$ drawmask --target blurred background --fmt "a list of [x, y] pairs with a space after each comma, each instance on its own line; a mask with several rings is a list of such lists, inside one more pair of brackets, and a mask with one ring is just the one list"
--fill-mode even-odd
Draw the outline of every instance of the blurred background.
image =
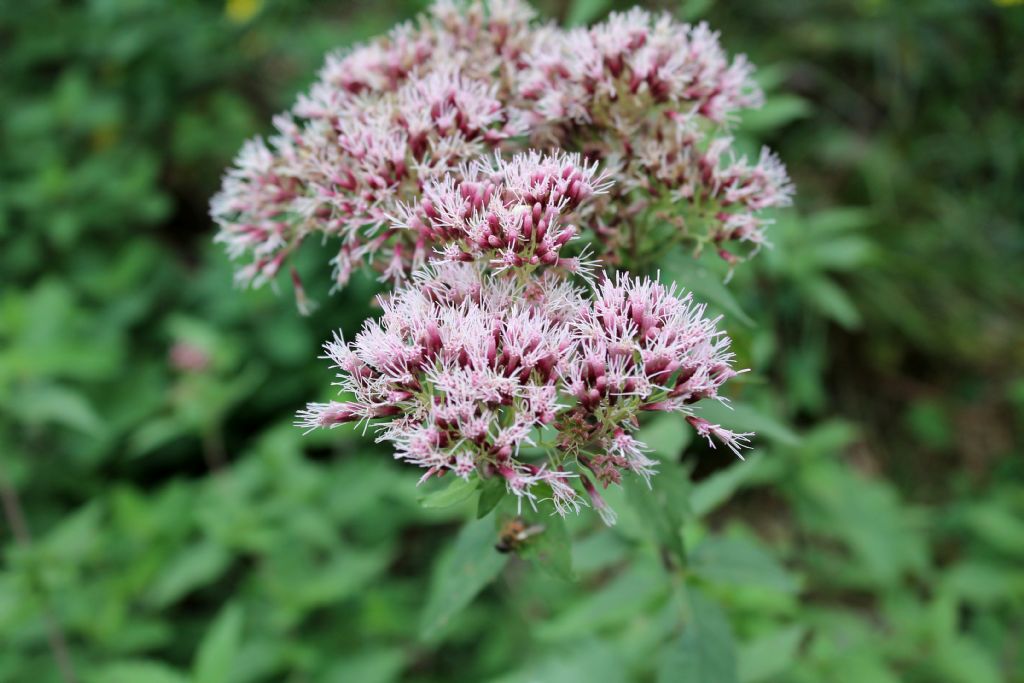
[[[296, 408], [331, 395], [318, 344], [339, 327], [351, 335], [372, 311], [373, 280], [359, 280], [340, 296], [329, 297], [326, 268], [306, 286], [321, 305], [312, 318], [298, 316], [289, 285], [240, 292], [205, 211], [222, 173], [245, 138], [261, 133], [314, 77], [325, 51], [378, 34], [424, 7], [414, 0], [359, 1], [29, 0], [0, 4], [0, 496], [0, 681], [122, 683], [497, 681], [919, 682], [990, 683], [1024, 680], [1024, 132], [1024, 2], [955, 0], [695, 1], [650, 3], [688, 20], [708, 19], [730, 51], [749, 54], [769, 95], [766, 107], [743, 118], [740, 145], [775, 147], [798, 184], [797, 204], [769, 232], [774, 248], [741, 268], [726, 289], [715, 266], [680, 257], [661, 268], [721, 311], [749, 376], [733, 392], [737, 411], [721, 418], [759, 433], [756, 452], [744, 463], [695, 443], [672, 421], [644, 425], [645, 436], [674, 468], [667, 478], [690, 558], [684, 570], [665, 573], [643, 504], [616, 498], [623, 520], [614, 531], [573, 519], [575, 584], [547, 577], [517, 559], [472, 602], [443, 576], [459, 556], [452, 540], [469, 512], [463, 507], [423, 508], [413, 472], [349, 429], [305, 437], [289, 423]], [[680, 574], [712, 598], [698, 624], [739, 663], [729, 680], [679, 674], [694, 668], [667, 613]], [[540, 2], [541, 14], [572, 24], [591, 22], [629, 1]], [[324, 261], [315, 243], [303, 256]]]

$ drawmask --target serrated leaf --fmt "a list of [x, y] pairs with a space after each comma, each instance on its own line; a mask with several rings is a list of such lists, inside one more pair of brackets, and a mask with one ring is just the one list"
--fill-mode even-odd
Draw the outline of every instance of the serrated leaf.
[[508, 555], [497, 552], [494, 547], [496, 540], [493, 522], [489, 517], [467, 523], [456, 537], [452, 546], [441, 558], [435, 567], [430, 594], [420, 619], [420, 634], [422, 639], [435, 640], [440, 638], [453, 617], [466, 607], [481, 590], [498, 576], [508, 560]]
[[469, 499], [477, 489], [478, 479], [473, 479], [468, 481], [457, 477], [446, 487], [420, 498], [420, 504], [426, 508], [444, 508], [456, 505]]
[[235, 662], [240, 644], [243, 621], [243, 612], [239, 605], [229, 604], [220, 613], [207, 632], [200, 645], [194, 665], [194, 683], [227, 683]]
[[697, 591], [690, 589], [688, 593], [690, 611], [682, 635], [665, 649], [660, 661], [658, 675], [658, 683], [677, 683], [684, 681], [698, 683], [738, 683], [736, 651], [731, 629], [726, 616], [719, 606]]
[[739, 538], [726, 538], [711, 536], [702, 541], [694, 550], [690, 558], [690, 567], [694, 573], [711, 583], [721, 583], [740, 586], [759, 586], [787, 593], [797, 592], [798, 586], [796, 579], [767, 552], [752, 541]]

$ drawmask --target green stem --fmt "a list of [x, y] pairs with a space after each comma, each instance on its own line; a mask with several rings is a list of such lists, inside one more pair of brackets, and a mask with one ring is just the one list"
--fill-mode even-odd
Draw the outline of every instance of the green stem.
[[[69, 647], [62, 627], [50, 606], [47, 596], [43, 595], [41, 599], [42, 608], [41, 610], [50, 649], [64, 683], [79, 683], [70, 655]], [[17, 543], [24, 548], [28, 548], [32, 543], [32, 538], [17, 491], [9, 482], [2, 469], [0, 469], [0, 499], [6, 520]]]

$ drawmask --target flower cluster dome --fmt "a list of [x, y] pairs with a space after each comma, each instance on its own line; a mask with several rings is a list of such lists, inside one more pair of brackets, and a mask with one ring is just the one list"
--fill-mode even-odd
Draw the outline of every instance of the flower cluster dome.
[[[720, 388], [737, 374], [729, 339], [692, 295], [626, 269], [644, 269], [673, 243], [712, 248], [732, 266], [764, 245], [769, 210], [789, 204], [794, 189], [780, 160], [766, 149], [753, 161], [734, 152], [731, 130], [743, 110], [761, 105], [762, 95], [744, 56], [730, 57], [707, 24], [691, 25], [638, 9], [612, 15], [595, 27], [567, 30], [537, 22], [532, 9], [518, 0], [476, 0], [467, 4], [440, 0], [426, 14], [365, 45], [328, 57], [318, 80], [275, 125], [275, 135], [246, 143], [211, 205], [220, 240], [241, 265], [237, 280], [257, 286], [273, 278], [304, 239], [315, 235], [334, 247], [331, 258], [336, 287], [343, 287], [356, 268], [369, 267], [393, 290], [381, 296], [382, 313], [348, 342], [339, 334], [324, 346], [347, 400], [308, 404], [296, 420], [306, 430], [363, 422], [404, 461], [424, 469], [424, 476], [502, 481], [508, 493], [533, 506], [546, 499], [560, 515], [590, 505], [610, 524], [615, 515], [597, 491], [632, 475], [649, 481], [658, 466], [637, 434], [642, 412], [678, 413], [702, 437], [739, 455], [752, 434], [733, 432], [700, 416], [702, 403], [725, 400]], [[300, 305], [308, 303], [295, 267], [291, 271]]]

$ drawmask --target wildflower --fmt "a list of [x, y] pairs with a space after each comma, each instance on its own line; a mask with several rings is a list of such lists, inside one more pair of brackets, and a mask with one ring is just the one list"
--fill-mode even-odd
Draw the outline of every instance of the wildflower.
[[[610, 258], [622, 253], [635, 254], [637, 241], [668, 217], [677, 225], [674, 233], [650, 235], [654, 242], [689, 240], [698, 244], [736, 241], [754, 244], [754, 250], [764, 242], [763, 228], [771, 223], [758, 213], [789, 204], [793, 190], [782, 164], [766, 150], [755, 166], [732, 158], [730, 129], [742, 110], [760, 106], [764, 98], [753, 78], [753, 68], [743, 55], [730, 59], [707, 24], [683, 25], [666, 14], [657, 15], [636, 8], [627, 13], [612, 13], [606, 21], [591, 28], [566, 31], [550, 28], [538, 30], [532, 49], [526, 56], [527, 67], [519, 72], [519, 95], [530, 104], [521, 106], [529, 119], [532, 144], [584, 150], [592, 158], [599, 158], [617, 184], [604, 203], [606, 210], [598, 212], [602, 225], [602, 252]], [[656, 211], [671, 202], [672, 210], [661, 216]]]
[[329, 403], [308, 403], [306, 409], [298, 412], [295, 426], [306, 428], [307, 432], [317, 428], [332, 428], [340, 424], [358, 419], [356, 407], [333, 401]]
[[[717, 328], [717, 320], [705, 318], [703, 307], [656, 281], [623, 275], [598, 283], [587, 293], [550, 271], [528, 281], [487, 270], [481, 264], [440, 263], [419, 272], [382, 303], [382, 318], [368, 322], [351, 343], [337, 336], [323, 346], [337, 371], [341, 390], [352, 396], [348, 402], [314, 403], [298, 414], [297, 423], [304, 428], [332, 427], [345, 422], [374, 422], [378, 440], [392, 444], [396, 458], [426, 469], [424, 479], [452, 472], [463, 479], [501, 477], [509, 494], [531, 506], [548, 499], [557, 514], [576, 512], [589, 501], [609, 524], [615, 516], [592, 487], [591, 476], [605, 486], [619, 483], [626, 472], [649, 481], [657, 466], [635, 433], [642, 410], [681, 412], [701, 436], [718, 438], [737, 454], [749, 435], [735, 434], [696, 416], [692, 407], [702, 399], [717, 399], [720, 386], [734, 375], [728, 339]], [[525, 447], [544, 456], [525, 456]]]
[[[700, 401], [720, 399], [720, 387], [735, 375], [729, 339], [691, 296], [649, 278], [594, 276], [593, 252], [616, 265], [641, 265], [675, 242], [712, 247], [732, 268], [766, 243], [767, 211], [790, 203], [794, 189], [780, 160], [765, 148], [755, 162], [734, 153], [730, 130], [743, 110], [760, 105], [762, 96], [746, 58], [728, 56], [707, 24], [690, 25], [637, 9], [615, 14], [596, 26], [569, 30], [533, 23], [534, 11], [518, 0], [437, 1], [425, 14], [370, 43], [327, 57], [318, 79], [288, 113], [274, 118], [275, 135], [246, 143], [210, 206], [229, 256], [245, 260], [235, 278], [256, 287], [274, 278], [302, 242], [313, 235], [333, 242], [334, 289], [342, 288], [364, 263], [395, 289], [381, 299], [382, 313], [349, 342], [338, 335], [323, 346], [348, 400], [309, 404], [295, 419], [306, 430], [352, 422], [375, 428], [378, 441], [390, 443], [396, 458], [424, 469], [423, 477], [498, 478], [520, 506], [549, 502], [559, 515], [591, 505], [609, 525], [616, 516], [596, 490], [635, 475], [649, 484], [658, 466], [637, 434], [642, 411], [678, 412], [701, 436], [740, 455], [751, 437], [711, 423], [698, 415]], [[300, 310], [313, 309], [297, 271], [289, 266]], [[572, 283], [575, 275], [588, 282], [584, 291]]]
[[717, 440], [724, 444], [738, 457], [742, 458], [741, 449], [749, 447], [749, 439], [754, 433], [737, 433], [703, 419], [696, 416], [687, 416], [687, 421], [693, 426], [700, 436], [706, 438], [710, 446], [714, 449], [715, 445], [711, 435], [715, 436]]
[[418, 195], [421, 185], [497, 148], [506, 138], [521, 134], [523, 122], [503, 84], [512, 82], [506, 72], [526, 46], [532, 9], [514, 0], [492, 0], [473, 3], [458, 13], [450, 3], [439, 3], [415, 24], [403, 24], [382, 38], [344, 53], [329, 55], [316, 83], [300, 97], [290, 113], [274, 119], [276, 134], [267, 141], [255, 139], [244, 146], [211, 204], [211, 214], [219, 227], [217, 240], [226, 244], [230, 257], [252, 259], [238, 271], [238, 282], [258, 286], [271, 279], [304, 239], [315, 232], [343, 241], [335, 263], [336, 286], [345, 286], [354, 264], [363, 261], [396, 283], [414, 266], [422, 265], [426, 246], [417, 242], [414, 234], [386, 229], [388, 215]]
[[582, 484], [594, 508], [598, 513], [604, 523], [609, 526], [614, 526], [617, 521], [617, 513], [606, 503], [589, 478], [585, 474], [581, 478]]
[[579, 259], [560, 257], [561, 248], [578, 234], [577, 227], [564, 221], [591, 197], [606, 191], [609, 185], [594, 164], [586, 164], [578, 154], [543, 154], [531, 152], [504, 159], [500, 156], [472, 162], [453, 174], [426, 184], [422, 200], [402, 207], [394, 221], [394, 226], [417, 233], [417, 243], [434, 243], [441, 261], [462, 262], [482, 259], [495, 269], [524, 268], [531, 270], [539, 266], [557, 266], [574, 273], [582, 268]]
[[184, 372], [203, 372], [210, 366], [211, 358], [207, 350], [201, 346], [185, 340], [178, 340], [171, 347], [168, 354], [170, 365], [176, 370]]
[[[313, 234], [333, 241], [335, 290], [345, 286], [354, 269], [364, 264], [396, 286], [435, 255], [452, 262], [485, 258], [495, 269], [530, 269], [542, 265], [587, 275], [594, 267], [582, 246], [563, 256], [564, 242], [585, 237], [596, 255], [634, 267], [675, 241], [711, 246], [733, 265], [765, 245], [766, 211], [789, 204], [793, 188], [779, 159], [765, 149], [755, 164], [733, 153], [730, 129], [744, 109], [759, 106], [763, 98], [744, 56], [729, 57], [707, 24], [691, 25], [638, 9], [615, 14], [593, 27], [568, 30], [533, 23], [534, 11], [518, 0], [478, 0], [467, 3], [439, 0], [422, 16], [365, 45], [328, 56], [316, 82], [286, 114], [274, 118], [275, 135], [245, 144], [210, 206], [230, 258], [245, 260], [236, 273], [239, 284], [258, 286], [274, 278], [301, 243]], [[520, 153], [505, 161], [496, 152]], [[558, 178], [568, 165], [575, 175]]]
[[718, 35], [704, 23], [694, 26], [678, 23], [669, 14], [653, 15], [638, 7], [626, 13], [612, 13], [606, 21], [591, 28], [566, 31], [547, 28], [526, 57], [529, 67], [521, 76], [521, 89], [524, 96], [537, 102], [535, 117], [548, 125], [560, 120], [579, 124], [606, 123], [611, 110], [626, 107], [639, 112], [667, 104], [677, 108], [684, 107], [720, 124], [735, 111], [760, 105], [762, 94], [752, 79], [753, 68], [742, 55], [730, 61], [718, 42]]

